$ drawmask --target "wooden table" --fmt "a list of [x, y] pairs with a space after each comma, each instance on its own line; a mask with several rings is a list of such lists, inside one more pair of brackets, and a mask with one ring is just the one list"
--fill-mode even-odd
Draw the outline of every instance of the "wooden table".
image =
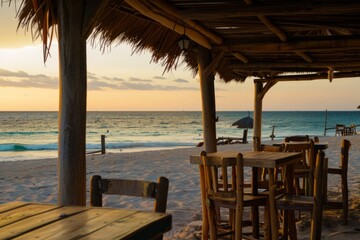
[[[301, 153], [277, 152], [271, 152], [251, 151], [249, 152], [243, 152], [244, 166], [248, 166], [253, 168], [252, 175], [252, 188], [253, 194], [257, 194], [257, 178], [258, 180], [257, 171], [257, 167], [268, 169], [269, 175], [269, 189], [272, 189], [275, 183], [274, 174], [274, 169], [281, 167], [287, 167], [287, 182], [292, 182], [293, 164], [301, 159], [302, 155]], [[205, 183], [204, 174], [204, 169], [201, 161], [200, 154], [198, 155], [190, 156], [190, 163], [199, 165], [201, 191], [202, 195], [202, 207], [203, 220], [202, 239], [207, 239], [208, 233], [208, 222], [206, 208]], [[271, 229], [277, 229], [271, 231], [272, 239], [277, 239], [278, 237], [277, 215], [275, 202], [275, 198], [269, 197], [270, 206], [271, 224]], [[238, 152], [217, 152], [215, 153], [210, 153], [207, 155], [215, 160], [224, 161], [235, 161]], [[258, 231], [257, 227], [258, 223], [258, 214], [253, 215], [253, 232]], [[253, 236], [257, 238], [259, 236]]]
[[135, 210], [108, 208], [83, 207], [79, 206], [61, 206], [50, 204], [31, 203], [21, 202], [11, 202], [0, 205], [0, 239], [49, 239], [78, 239], [82, 238], [91, 239], [151, 239], [171, 230], [172, 217], [168, 214], [139, 211]]

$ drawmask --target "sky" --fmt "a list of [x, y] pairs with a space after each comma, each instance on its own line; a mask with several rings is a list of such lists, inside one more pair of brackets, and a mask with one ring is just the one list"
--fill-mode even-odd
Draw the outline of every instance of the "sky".
[[[87, 111], [201, 111], [201, 102], [199, 77], [195, 76], [182, 65], [176, 69], [166, 73], [160, 63], [156, 64], [151, 63], [151, 54], [145, 51], [140, 54], [132, 54], [132, 48], [125, 44], [115, 44], [104, 51], [99, 47], [88, 42], [87, 47], [88, 92], [87, 97]], [[51, 57], [44, 63], [43, 58], [42, 45], [39, 40], [32, 40], [31, 31], [27, 32], [23, 29], [16, 30], [18, 22], [15, 16], [15, 5], [3, 4], [0, 8], [0, 111], [57, 111], [59, 106], [58, 55], [58, 43], [54, 41], [51, 48]], [[331, 84], [328, 80], [277, 83], [266, 95], [263, 102], [263, 110], [268, 111], [305, 110], [355, 110], [360, 103], [360, 79], [348, 79], [334, 79]], [[243, 83], [223, 83], [217, 77], [215, 81], [216, 111], [252, 111], [254, 103], [254, 85], [252, 79], [248, 79]]]

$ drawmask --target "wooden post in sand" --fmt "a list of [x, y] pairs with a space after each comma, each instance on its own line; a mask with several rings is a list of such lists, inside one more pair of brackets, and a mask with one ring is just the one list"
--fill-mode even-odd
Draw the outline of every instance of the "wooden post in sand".
[[86, 38], [82, 33], [82, 28], [84, 12], [85, 0], [80, 0], [76, 1], [70, 0], [65, 0], [61, 1], [57, 1], [58, 7], [58, 21], [59, 61], [60, 97], [59, 110], [59, 130], [58, 165], [58, 193], [58, 205], [86, 205], [86, 166], [85, 149], [86, 111], [87, 74], [86, 59]]
[[106, 136], [105, 135], [101, 135], [101, 154], [105, 154], [106, 152], [105, 140]]

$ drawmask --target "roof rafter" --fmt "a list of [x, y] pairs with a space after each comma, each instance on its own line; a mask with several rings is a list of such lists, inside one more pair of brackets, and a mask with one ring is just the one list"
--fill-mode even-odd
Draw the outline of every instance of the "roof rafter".
[[[305, 81], [318, 80], [322, 79], [324, 80], [328, 80], [328, 73], [323, 73], [321, 74], [317, 74], [297, 75], [286, 75], [278, 76], [266, 79], [254, 79], [254, 82], [260, 82], [265, 83], [271, 81]], [[334, 78], [342, 78], [359, 77], [360, 75], [360, 71], [356, 71], [358, 72], [346, 72], [334, 73], [333, 79]]]
[[201, 11], [197, 8], [188, 8], [180, 13], [188, 19], [197, 19], [201, 20], [212, 19], [233, 18], [237, 18], [253, 16], [260, 16], [295, 15], [306, 15], [329, 14], [335, 14], [358, 13], [360, 10], [360, 2], [346, 0], [340, 1], [313, 0], [311, 1], [277, 1], [259, 2], [255, 5], [239, 4], [233, 7], [218, 5], [214, 4], [206, 8], [206, 11]]
[[360, 49], [360, 36], [352, 37], [345, 36], [340, 38], [328, 37], [327, 39], [315, 40], [305, 40], [288, 42], [280, 43], [263, 43], [261, 42], [249, 43], [229, 44], [217, 47], [221, 50], [227, 52], [241, 51], [248, 52], [285, 52], [306, 51], [310, 50], [315, 52], [326, 51], [343, 50]]
[[189, 28], [187, 28], [178, 23], [171, 20], [167, 18], [155, 13], [149, 9], [139, 1], [135, 0], [125, 0], [125, 2], [138, 11], [142, 14], [157, 22], [170, 29], [180, 34], [185, 34], [191, 39], [202, 46], [208, 49], [212, 49], [212, 47], [208, 40], [201, 34], [200, 33]]

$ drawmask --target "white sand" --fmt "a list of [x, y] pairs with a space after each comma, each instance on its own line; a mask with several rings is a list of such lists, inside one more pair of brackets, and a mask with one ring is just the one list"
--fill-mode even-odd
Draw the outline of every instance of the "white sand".
[[[96, 174], [106, 177], [137, 179], [156, 181], [159, 176], [166, 176], [170, 181], [169, 195], [167, 209], [173, 216], [173, 230], [166, 234], [165, 239], [197, 239], [193, 237], [200, 223], [201, 217], [200, 189], [199, 184], [198, 166], [189, 164], [189, 155], [200, 154], [201, 148], [181, 149], [141, 152], [98, 155], [89, 155], [87, 159], [87, 173], [88, 183], [91, 176]], [[55, 159], [45, 159], [43, 160], [0, 162], [0, 202], [15, 201], [23, 201], [57, 203], [57, 172]], [[351, 141], [349, 168], [350, 214], [349, 225], [345, 226], [341, 225], [340, 211], [325, 211], [323, 225], [323, 236], [327, 237], [334, 233], [350, 231], [360, 231], [360, 135], [346, 137]], [[320, 137], [320, 142], [328, 142], [329, 147], [326, 151], [326, 155], [329, 159], [329, 166], [338, 166], [341, 137]], [[136, 208], [152, 208], [152, 202], [143, 203], [136, 200], [127, 198], [112, 197], [105, 200], [106, 206]], [[242, 151], [251, 150], [252, 144], [235, 144], [218, 146], [218, 150], [233, 150]], [[329, 191], [331, 196], [340, 197], [340, 195], [331, 193], [340, 191], [340, 178], [329, 178]], [[298, 226], [300, 239], [308, 239], [309, 233], [309, 223], [303, 220]], [[331, 239], [341, 239], [340, 235], [334, 235]]]

